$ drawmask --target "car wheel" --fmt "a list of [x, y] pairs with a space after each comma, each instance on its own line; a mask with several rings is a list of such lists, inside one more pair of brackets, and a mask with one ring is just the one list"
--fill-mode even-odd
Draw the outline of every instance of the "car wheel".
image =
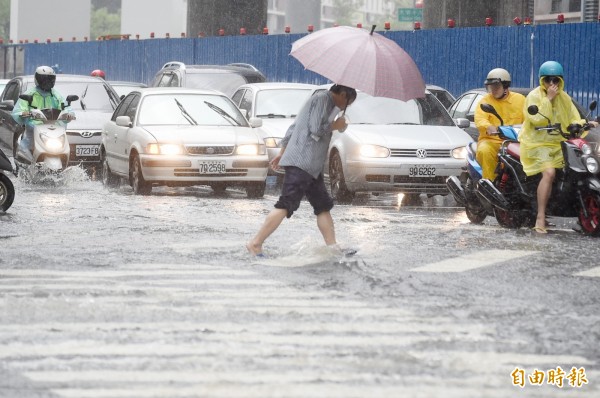
[[102, 155], [102, 161], [101, 176], [102, 182], [105, 187], [112, 188], [118, 187], [120, 184], [120, 178], [112, 173], [107, 161], [105, 152], [103, 150]]
[[247, 197], [250, 198], [262, 198], [264, 195], [266, 187], [266, 183], [264, 182], [260, 182], [256, 183], [252, 183], [246, 187]]
[[225, 184], [221, 183], [215, 183], [210, 185], [214, 193], [218, 195], [223, 194], [226, 190], [227, 186]]
[[152, 189], [152, 185], [145, 180], [142, 173], [142, 169], [140, 160], [137, 154], [132, 158], [132, 164], [130, 164], [130, 179], [131, 185], [133, 189], [134, 194], [139, 195], [149, 195]]
[[339, 153], [335, 152], [332, 157], [330, 161], [330, 168], [329, 172], [331, 191], [333, 198], [337, 201], [341, 203], [350, 203], [354, 197], [354, 193], [348, 190], [346, 185], [343, 171], [341, 158]]

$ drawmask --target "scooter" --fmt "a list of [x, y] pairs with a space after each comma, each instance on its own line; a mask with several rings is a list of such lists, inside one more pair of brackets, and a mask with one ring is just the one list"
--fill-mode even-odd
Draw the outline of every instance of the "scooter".
[[[19, 98], [27, 101], [32, 109], [29, 113], [23, 114], [21, 118], [39, 121], [43, 123], [30, 126], [26, 126], [25, 129], [33, 129], [33, 150], [32, 152], [20, 145], [23, 138], [23, 134], [18, 138], [16, 147], [15, 162], [18, 167], [26, 167], [30, 165], [34, 165], [47, 170], [55, 172], [60, 171], [67, 167], [70, 154], [70, 149], [67, 137], [65, 124], [69, 121], [67, 117], [68, 112], [64, 112], [65, 104], [62, 104], [62, 110], [54, 109], [44, 109], [40, 110], [31, 106], [34, 96], [22, 94]], [[66, 99], [68, 107], [74, 101], [80, 98], [75, 95], [69, 95]]]
[[[591, 127], [588, 123], [583, 125], [575, 124], [568, 126], [566, 133], [562, 131], [560, 124], [552, 124], [549, 118], [541, 114], [537, 106], [531, 105], [527, 110], [530, 115], [540, 114], [548, 120], [548, 125], [535, 128], [539, 131], [545, 131], [549, 134], [560, 134], [567, 140], [560, 143], [565, 163], [564, 167], [557, 171], [546, 213], [550, 216], [565, 217], [577, 217], [583, 233], [592, 236], [600, 236], [600, 180], [597, 175], [600, 170], [600, 161], [593, 151], [591, 146], [582, 138], [583, 133]], [[497, 178], [493, 182], [483, 178], [477, 183], [476, 192], [487, 211], [493, 211], [499, 224], [507, 228], [534, 227], [537, 213], [537, 187], [542, 175], [526, 176], [520, 161], [520, 143], [513, 141], [506, 141], [502, 144], [499, 154], [499, 162], [496, 170]], [[596, 108], [596, 100], [590, 104], [590, 112]]]
[[8, 172], [12, 172], [16, 177], [16, 173], [13, 169], [11, 162], [0, 148], [0, 211], [6, 212], [11, 206], [14, 200], [15, 194], [15, 190], [11, 180], [8, 176]]
[[[446, 181], [447, 187], [452, 194], [455, 200], [460, 206], [464, 206], [467, 217], [472, 224], [481, 224], [488, 215], [492, 216], [495, 214], [483, 205], [476, 193], [476, 185], [482, 177], [482, 169], [476, 158], [477, 142], [472, 142], [467, 145], [467, 160], [461, 176], [450, 176]], [[511, 126], [504, 126], [503, 120], [491, 105], [487, 104], [480, 104], [481, 109], [496, 116], [499, 120], [501, 125], [498, 128], [498, 136], [505, 140], [517, 141], [517, 131]]]

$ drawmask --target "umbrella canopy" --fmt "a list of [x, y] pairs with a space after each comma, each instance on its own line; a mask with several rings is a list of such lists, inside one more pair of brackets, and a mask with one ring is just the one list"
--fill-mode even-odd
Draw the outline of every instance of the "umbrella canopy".
[[404, 101], [425, 96], [425, 84], [420, 72], [413, 59], [395, 42], [375, 32], [363, 29], [346, 26], [341, 26], [324, 29], [310, 34], [296, 41], [292, 45], [291, 55], [301, 62], [306, 69], [320, 74], [335, 83], [351, 87], [376, 96], [394, 98]]

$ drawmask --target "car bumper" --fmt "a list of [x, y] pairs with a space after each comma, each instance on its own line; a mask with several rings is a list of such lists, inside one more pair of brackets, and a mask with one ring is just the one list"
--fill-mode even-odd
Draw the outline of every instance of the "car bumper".
[[[202, 158], [187, 156], [171, 156], [167, 157], [159, 155], [141, 155], [142, 172], [145, 180], [152, 182], [178, 182], [182, 183], [221, 182], [248, 182], [265, 181], [268, 169], [268, 159], [266, 155], [251, 158], [247, 157], [222, 157]], [[203, 171], [200, 166], [202, 162], [224, 162], [226, 171]]]
[[[349, 190], [355, 192], [359, 191], [382, 192], [390, 191], [395, 192], [427, 194], [435, 195], [436, 194], [445, 195], [449, 193], [445, 180], [451, 175], [457, 176], [461, 174], [465, 160], [460, 159], [427, 161], [417, 160], [400, 164], [396, 160], [392, 165], [388, 159], [364, 161], [350, 161], [346, 163], [347, 168], [344, 172], [345, 182]], [[416, 166], [429, 166], [435, 168], [435, 176], [410, 176], [410, 169]]]

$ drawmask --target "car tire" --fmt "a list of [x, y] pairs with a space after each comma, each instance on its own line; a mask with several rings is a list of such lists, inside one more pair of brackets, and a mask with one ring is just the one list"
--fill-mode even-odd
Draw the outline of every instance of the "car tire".
[[344, 176], [341, 158], [338, 152], [335, 152], [332, 156], [330, 162], [329, 172], [331, 193], [333, 197], [337, 202], [342, 203], [351, 203], [355, 195], [354, 192], [349, 191], [346, 185]]
[[139, 195], [149, 195], [152, 189], [152, 185], [145, 180], [143, 176], [141, 164], [139, 157], [139, 155], [135, 154], [130, 165], [130, 183], [133, 189], [134, 194]]
[[262, 181], [264, 182], [253, 183], [249, 184], [246, 188], [247, 196], [249, 198], [262, 198], [264, 195], [266, 187], [266, 182]]
[[221, 195], [225, 193], [227, 187], [226, 184], [222, 183], [215, 183], [210, 185], [215, 195]]
[[120, 183], [120, 178], [112, 173], [110, 167], [106, 158], [106, 155], [104, 151], [102, 151], [102, 158], [101, 177], [102, 183], [105, 187], [110, 188], [114, 188], [119, 187]]

